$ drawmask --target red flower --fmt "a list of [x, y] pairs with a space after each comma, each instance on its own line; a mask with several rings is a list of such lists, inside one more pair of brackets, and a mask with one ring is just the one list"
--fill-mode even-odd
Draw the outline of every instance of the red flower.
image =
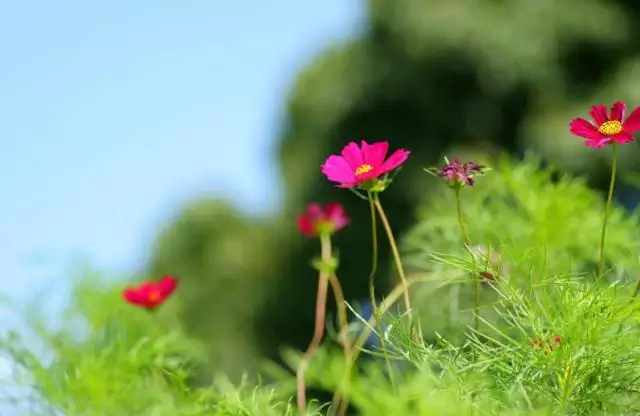
[[600, 148], [607, 144], [615, 142], [621, 144], [632, 142], [636, 131], [640, 130], [640, 107], [636, 107], [632, 112], [627, 119], [623, 121], [626, 110], [626, 104], [619, 101], [616, 101], [611, 108], [609, 116], [605, 105], [596, 105], [591, 108], [590, 114], [595, 123], [595, 125], [582, 118], [576, 118], [570, 121], [570, 133], [588, 140], [584, 144], [589, 147]]
[[403, 149], [396, 150], [389, 158], [385, 160], [388, 150], [389, 144], [385, 141], [369, 144], [364, 139], [359, 147], [356, 142], [349, 142], [342, 151], [340, 156], [336, 155], [331, 155], [322, 166], [322, 171], [330, 181], [338, 183], [337, 187], [344, 188], [352, 188], [361, 186], [367, 184], [375, 184], [377, 178], [397, 168], [405, 162], [409, 156], [410, 152]]
[[299, 230], [305, 235], [309, 237], [315, 237], [323, 233], [334, 233], [345, 227], [349, 223], [349, 219], [345, 214], [343, 206], [338, 203], [333, 202], [327, 204], [323, 207], [317, 203], [312, 203], [308, 205], [306, 212], [300, 215], [298, 219]]
[[151, 311], [161, 304], [173, 293], [177, 286], [177, 279], [172, 276], [165, 276], [157, 282], [146, 282], [136, 287], [130, 288], [126, 288], [123, 292], [123, 298], [128, 302], [134, 305], [142, 307]]

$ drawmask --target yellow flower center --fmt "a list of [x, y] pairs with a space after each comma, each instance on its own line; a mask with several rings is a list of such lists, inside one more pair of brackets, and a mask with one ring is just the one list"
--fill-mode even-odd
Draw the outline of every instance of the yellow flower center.
[[616, 120], [613, 120], [604, 122], [599, 128], [598, 131], [602, 134], [606, 136], [612, 136], [620, 133], [623, 129], [621, 122]]
[[371, 171], [374, 168], [370, 165], [368, 164], [364, 164], [362, 165], [356, 169], [355, 174], [357, 176], [358, 176]]
[[148, 297], [149, 301], [154, 302], [159, 300], [160, 298], [160, 293], [157, 291], [153, 291], [149, 293]]

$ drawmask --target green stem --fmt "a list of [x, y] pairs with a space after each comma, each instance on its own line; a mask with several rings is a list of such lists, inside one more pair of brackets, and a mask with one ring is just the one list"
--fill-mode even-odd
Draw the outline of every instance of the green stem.
[[372, 237], [372, 266], [371, 271], [369, 277], [369, 284], [370, 300], [372, 307], [374, 314], [377, 308], [375, 297], [375, 275], [377, 271], [378, 255], [377, 229], [376, 214], [374, 202], [374, 198], [371, 192], [369, 192], [368, 197], [370, 208], [371, 217]]
[[396, 268], [400, 279], [404, 289], [404, 294], [403, 292], [405, 308], [407, 312], [409, 320], [412, 318], [411, 311], [412, 313], [407, 281], [400, 257], [398, 248], [389, 222], [383, 208], [377, 195], [375, 196], [374, 202], [386, 232], [392, 252]]
[[[471, 247], [471, 240], [465, 225], [462, 212], [460, 192], [460, 188], [457, 188], [455, 192], [456, 205], [456, 209], [458, 220], [466, 248], [471, 255], [472, 260], [475, 264], [475, 259]], [[474, 281], [474, 313], [475, 311], [474, 324], [475, 330], [478, 331], [480, 322], [479, 316], [480, 302], [480, 287], [481, 281], [474, 273], [475, 278]]]
[[[379, 314], [377, 304], [375, 297], [375, 275], [377, 270], [378, 258], [377, 227], [375, 206], [373, 193], [368, 191], [368, 196], [370, 208], [371, 216], [373, 252], [372, 255], [372, 268], [369, 277], [369, 284], [370, 300], [373, 316], [377, 316]], [[383, 326], [381, 320], [377, 318], [377, 328], [379, 335], [381, 348], [389, 374], [391, 386], [394, 392], [396, 391], [395, 380], [393, 370], [387, 351], [384, 336]]]
[[604, 213], [600, 244], [600, 257], [598, 274], [598, 278], [601, 279], [604, 273], [605, 257], [604, 250], [605, 252], [605, 245], [607, 225], [612, 202], [614, 188], [615, 186], [617, 162], [617, 147], [615, 141], [612, 145], [612, 163], [611, 176], [607, 200]]
[[[298, 410], [301, 415], [305, 415], [307, 406], [306, 402], [305, 375], [310, 362], [315, 355], [321, 343], [324, 334], [326, 310], [327, 293], [331, 274], [324, 269], [326, 268], [320, 268], [316, 302], [316, 311], [314, 331], [312, 339], [305, 353], [298, 366], [296, 375], [297, 385], [297, 400]], [[330, 234], [323, 234], [320, 236], [321, 244], [321, 261], [328, 264], [332, 259]]]

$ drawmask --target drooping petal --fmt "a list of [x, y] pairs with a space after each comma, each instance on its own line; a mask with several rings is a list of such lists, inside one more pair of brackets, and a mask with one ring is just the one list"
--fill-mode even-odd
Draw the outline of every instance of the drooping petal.
[[601, 105], [594, 105], [589, 112], [591, 116], [599, 128], [604, 122], [608, 121], [607, 114], [607, 109], [604, 105], [600, 104]]
[[625, 132], [633, 134], [640, 129], [640, 107], [636, 107], [624, 122], [623, 125]]
[[410, 152], [403, 149], [399, 149], [392, 154], [386, 161], [385, 160], [376, 172], [380, 175], [389, 172], [397, 168], [405, 162], [409, 156]]
[[387, 154], [389, 145], [387, 141], [378, 142], [371, 145], [368, 144], [363, 140], [361, 144], [364, 164], [369, 164], [375, 169], [381, 166]]
[[611, 108], [610, 115], [610, 120], [616, 120], [622, 122], [624, 118], [626, 110], [626, 104], [620, 101], [616, 101]]
[[363, 154], [359, 146], [354, 142], [349, 142], [344, 148], [341, 153], [344, 159], [348, 162], [351, 167], [353, 172], [359, 167], [364, 164]]
[[301, 214], [298, 218], [298, 227], [299, 229], [302, 233], [303, 234], [308, 237], [314, 237], [315, 235], [315, 229], [313, 225], [311, 223], [308, 216], [304, 214]]
[[334, 228], [334, 232], [339, 230], [345, 227], [349, 223], [349, 219], [345, 213], [344, 208], [340, 203], [332, 202], [325, 205], [325, 214], [328, 220], [332, 223]]
[[322, 171], [330, 181], [342, 183], [351, 183], [355, 181], [355, 175], [354, 177], [355, 170], [345, 158], [341, 156], [331, 155], [322, 166]]
[[633, 135], [624, 131], [621, 133], [611, 137], [612, 141], [619, 144], [624, 144], [628, 143], [633, 142], [635, 138]]
[[590, 139], [585, 142], [586, 147], [597, 148], [601, 148], [606, 145], [610, 143], [612, 141], [610, 137], [600, 137], [602, 138], [594, 139]]
[[577, 136], [588, 139], [594, 140], [603, 138], [602, 134], [598, 131], [597, 127], [592, 124], [586, 120], [582, 118], [577, 118], [570, 121], [570, 133]]
[[123, 299], [132, 304], [139, 305], [143, 303], [144, 301], [144, 297], [140, 296], [140, 294], [138, 290], [133, 288], [126, 288], [122, 293]]
[[157, 285], [156, 290], [158, 290], [163, 300], [174, 292], [177, 286], [178, 282], [176, 278], [168, 275], [161, 278]]

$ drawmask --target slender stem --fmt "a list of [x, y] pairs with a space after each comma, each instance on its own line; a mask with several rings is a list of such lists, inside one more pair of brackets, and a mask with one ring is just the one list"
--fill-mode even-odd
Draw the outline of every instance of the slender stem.
[[375, 298], [375, 275], [377, 270], [378, 256], [377, 227], [375, 206], [374, 202], [374, 198], [371, 192], [369, 192], [368, 197], [370, 208], [371, 217], [372, 237], [372, 266], [371, 271], [369, 277], [369, 282], [370, 302], [372, 306], [373, 313], [376, 313], [377, 306]]
[[405, 308], [408, 314], [410, 321], [412, 317], [411, 312], [411, 305], [407, 282], [397, 245], [389, 222], [379, 199], [376, 194], [374, 202], [386, 232], [392, 252], [396, 268], [400, 279], [404, 289], [404, 294], [403, 292]]
[[[368, 320], [367, 324], [353, 345], [352, 355], [345, 372], [343, 383], [343, 388], [348, 391], [348, 383], [351, 377], [352, 371], [366, 341], [371, 333], [372, 329], [376, 324], [379, 319], [377, 316], [373, 316]], [[418, 282], [433, 281], [433, 279], [423, 279], [414, 279], [398, 285], [383, 299], [380, 305], [380, 314], [384, 314], [397, 300], [401, 296], [406, 292], [408, 286]], [[346, 407], [339, 409], [338, 416], [345, 416]], [[347, 396], [347, 392], [345, 390], [345, 396]]]
[[[371, 215], [372, 235], [372, 266], [369, 278], [370, 302], [372, 310], [372, 315], [375, 316], [379, 314], [375, 294], [375, 274], [377, 270], [378, 258], [377, 227], [374, 197], [372, 192], [368, 192], [368, 197]], [[377, 320], [377, 329], [379, 336], [381, 349], [388, 371], [393, 392], [396, 392], [395, 378], [388, 354], [384, 337], [383, 323], [379, 320]]]
[[[635, 301], [637, 297], [640, 292], [640, 275], [639, 273], [636, 279], [636, 284], [629, 303], [631, 305]], [[621, 322], [618, 328], [617, 333], [618, 335], [621, 331], [623, 326], [623, 322]]]
[[[326, 306], [328, 287], [331, 274], [324, 268], [320, 268], [316, 302], [316, 313], [314, 331], [312, 339], [298, 367], [296, 376], [297, 380], [297, 403], [300, 414], [305, 416], [306, 412], [306, 407], [305, 374], [311, 360], [315, 355], [323, 337], [325, 325]], [[323, 234], [320, 236], [321, 242], [321, 259], [323, 263], [329, 263], [331, 260], [331, 242], [329, 234]]]
[[[460, 188], [457, 188], [455, 192], [456, 205], [456, 209], [458, 220], [463, 237], [465, 246], [471, 255], [472, 261], [475, 262], [475, 258], [471, 249], [471, 240], [463, 218], [460, 193]], [[476, 331], [479, 331], [480, 321], [479, 317], [480, 299], [480, 287], [481, 281], [476, 277], [474, 280], [474, 326]]]
[[466, 247], [471, 247], [471, 240], [465, 224], [463, 219], [462, 210], [461, 204], [460, 189], [456, 189], [455, 196], [456, 194], [456, 209], [458, 221], [463, 235], [464, 243], [468, 246]]
[[[348, 366], [352, 356], [352, 346], [348, 337], [348, 324], [346, 303], [342, 289], [338, 278], [336, 274], [332, 274], [329, 281], [335, 298], [338, 315], [339, 335], [339, 341], [343, 347], [345, 362], [347, 366]], [[337, 404], [339, 409], [343, 408], [347, 408], [349, 401], [347, 396], [341, 397], [337, 390], [332, 400], [334, 404]]]
[[600, 244], [600, 257], [598, 274], [598, 278], [601, 279], [604, 273], [605, 257], [604, 253], [605, 249], [606, 232], [610, 209], [611, 209], [612, 200], [616, 177], [617, 159], [617, 147], [615, 141], [612, 145], [612, 165], [610, 182], [607, 200], [604, 213]]

